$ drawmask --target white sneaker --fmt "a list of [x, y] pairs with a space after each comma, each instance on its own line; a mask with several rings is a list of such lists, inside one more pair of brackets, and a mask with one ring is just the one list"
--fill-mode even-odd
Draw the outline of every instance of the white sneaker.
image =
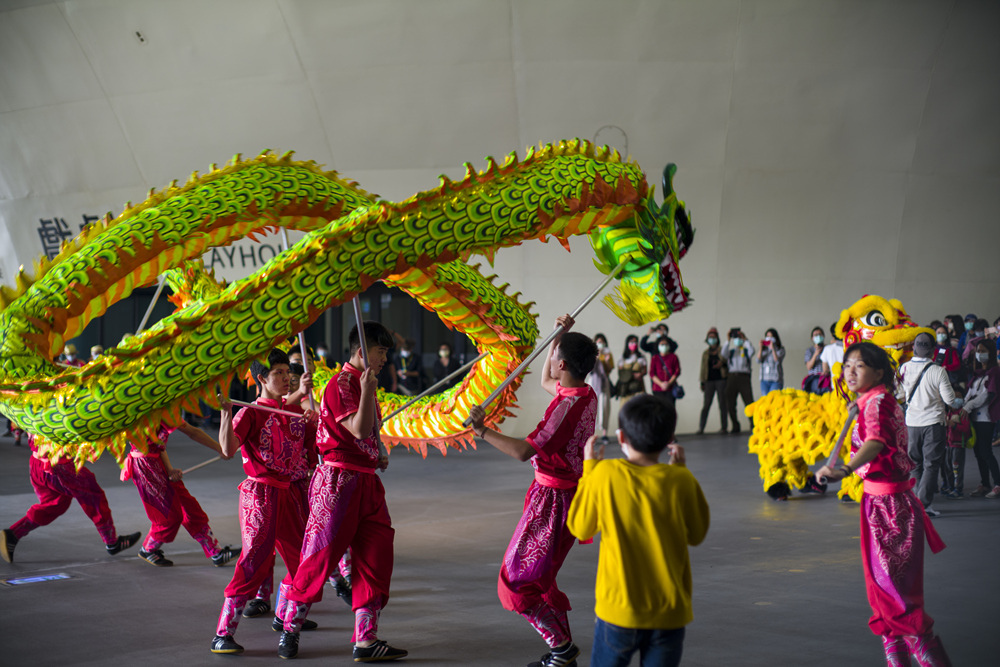
[[941, 515], [941, 512], [936, 510], [931, 507], [933, 506], [929, 506], [925, 508], [925, 512], [928, 517], [935, 518]]
[[993, 488], [990, 492], [985, 495], [986, 498], [994, 499], [1000, 497], [1000, 485]]

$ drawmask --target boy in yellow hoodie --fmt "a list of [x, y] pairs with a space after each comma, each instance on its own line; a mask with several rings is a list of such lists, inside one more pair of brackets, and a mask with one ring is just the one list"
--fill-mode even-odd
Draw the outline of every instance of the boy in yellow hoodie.
[[[601, 532], [600, 552], [596, 585], [596, 620], [591, 666], [627, 665], [632, 655], [639, 650], [642, 664], [679, 665], [686, 625], [692, 620], [692, 581], [688, 547], [702, 543], [709, 526], [709, 508], [698, 482], [686, 466], [682, 447], [671, 444], [677, 419], [674, 409], [655, 396], [641, 395], [630, 399], [620, 410], [618, 437], [625, 459], [603, 460], [603, 448], [594, 451], [595, 437], [591, 437], [585, 446], [583, 473], [569, 511], [567, 525], [572, 534], [584, 541]], [[667, 464], [658, 461], [665, 449], [670, 456]]]

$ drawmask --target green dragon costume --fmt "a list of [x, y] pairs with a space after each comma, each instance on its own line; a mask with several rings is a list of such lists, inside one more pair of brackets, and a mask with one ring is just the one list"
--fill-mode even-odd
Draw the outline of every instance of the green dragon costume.
[[[128, 442], [144, 443], [161, 423], [178, 424], [182, 410], [197, 411], [199, 399], [218, 407], [217, 386], [228, 387], [234, 374], [244, 374], [251, 361], [306, 328], [327, 308], [346, 302], [378, 280], [399, 287], [488, 352], [457, 387], [422, 400], [383, 427], [387, 446], [402, 444], [426, 452], [426, 445], [466, 447], [472, 436], [461, 420], [531, 351], [538, 331], [529, 307], [465, 263], [475, 253], [491, 259], [497, 249], [552, 236], [567, 246], [570, 235], [589, 234], [598, 270], [606, 274], [625, 262], [616, 296], [605, 299], [619, 317], [633, 325], [667, 317], [689, 301], [677, 264], [694, 238], [687, 213], [672, 188], [673, 164], [664, 169], [664, 202], [658, 206], [639, 166], [606, 149], [576, 140], [529, 150], [522, 162], [512, 153], [501, 166], [489, 157], [482, 173], [466, 163], [467, 176], [456, 183], [442, 176], [440, 186], [397, 203], [380, 200], [317, 164], [265, 153], [248, 161], [237, 156], [227, 166], [170, 187], [84, 230], [52, 260], [39, 259], [32, 278], [22, 270], [15, 288], [0, 289], [0, 410], [33, 435], [48, 456], [70, 455], [80, 465], [109, 449], [121, 462]], [[81, 368], [65, 368], [54, 361], [66, 342], [136, 288], [154, 284], [165, 273], [178, 291], [179, 310]], [[190, 263], [207, 251], [278, 226], [307, 232], [303, 239], [245, 279], [221, 287]], [[490, 424], [501, 421], [515, 403], [516, 380], [487, 409]], [[407, 397], [380, 394], [384, 411], [403, 404]]]

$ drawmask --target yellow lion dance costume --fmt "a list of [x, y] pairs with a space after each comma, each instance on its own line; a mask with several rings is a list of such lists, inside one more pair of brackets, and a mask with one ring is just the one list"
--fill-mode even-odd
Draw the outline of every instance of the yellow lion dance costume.
[[[750, 453], [757, 454], [760, 465], [760, 474], [765, 492], [782, 483], [794, 488], [803, 488], [813, 473], [809, 468], [829, 455], [846, 418], [848, 403], [853, 400], [842, 381], [840, 363], [832, 369], [834, 391], [823, 395], [812, 394], [791, 388], [771, 392], [747, 407], [744, 413], [753, 420], [754, 428], [748, 444]], [[935, 333], [929, 329], [918, 327], [907, 314], [900, 301], [867, 294], [841, 313], [836, 326], [846, 349], [854, 343], [867, 341], [883, 347], [889, 354], [897, 368], [912, 357], [912, 341], [921, 332]], [[838, 496], [859, 501], [862, 493], [862, 482], [856, 475], [843, 480]], [[840, 456], [849, 459], [850, 443], [846, 438]]]

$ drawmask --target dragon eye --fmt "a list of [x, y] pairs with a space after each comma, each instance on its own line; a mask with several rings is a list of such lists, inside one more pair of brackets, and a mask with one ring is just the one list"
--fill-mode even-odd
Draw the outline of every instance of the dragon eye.
[[883, 327], [887, 326], [887, 322], [881, 311], [873, 310], [863, 317], [863, 323], [869, 326], [878, 327]]

